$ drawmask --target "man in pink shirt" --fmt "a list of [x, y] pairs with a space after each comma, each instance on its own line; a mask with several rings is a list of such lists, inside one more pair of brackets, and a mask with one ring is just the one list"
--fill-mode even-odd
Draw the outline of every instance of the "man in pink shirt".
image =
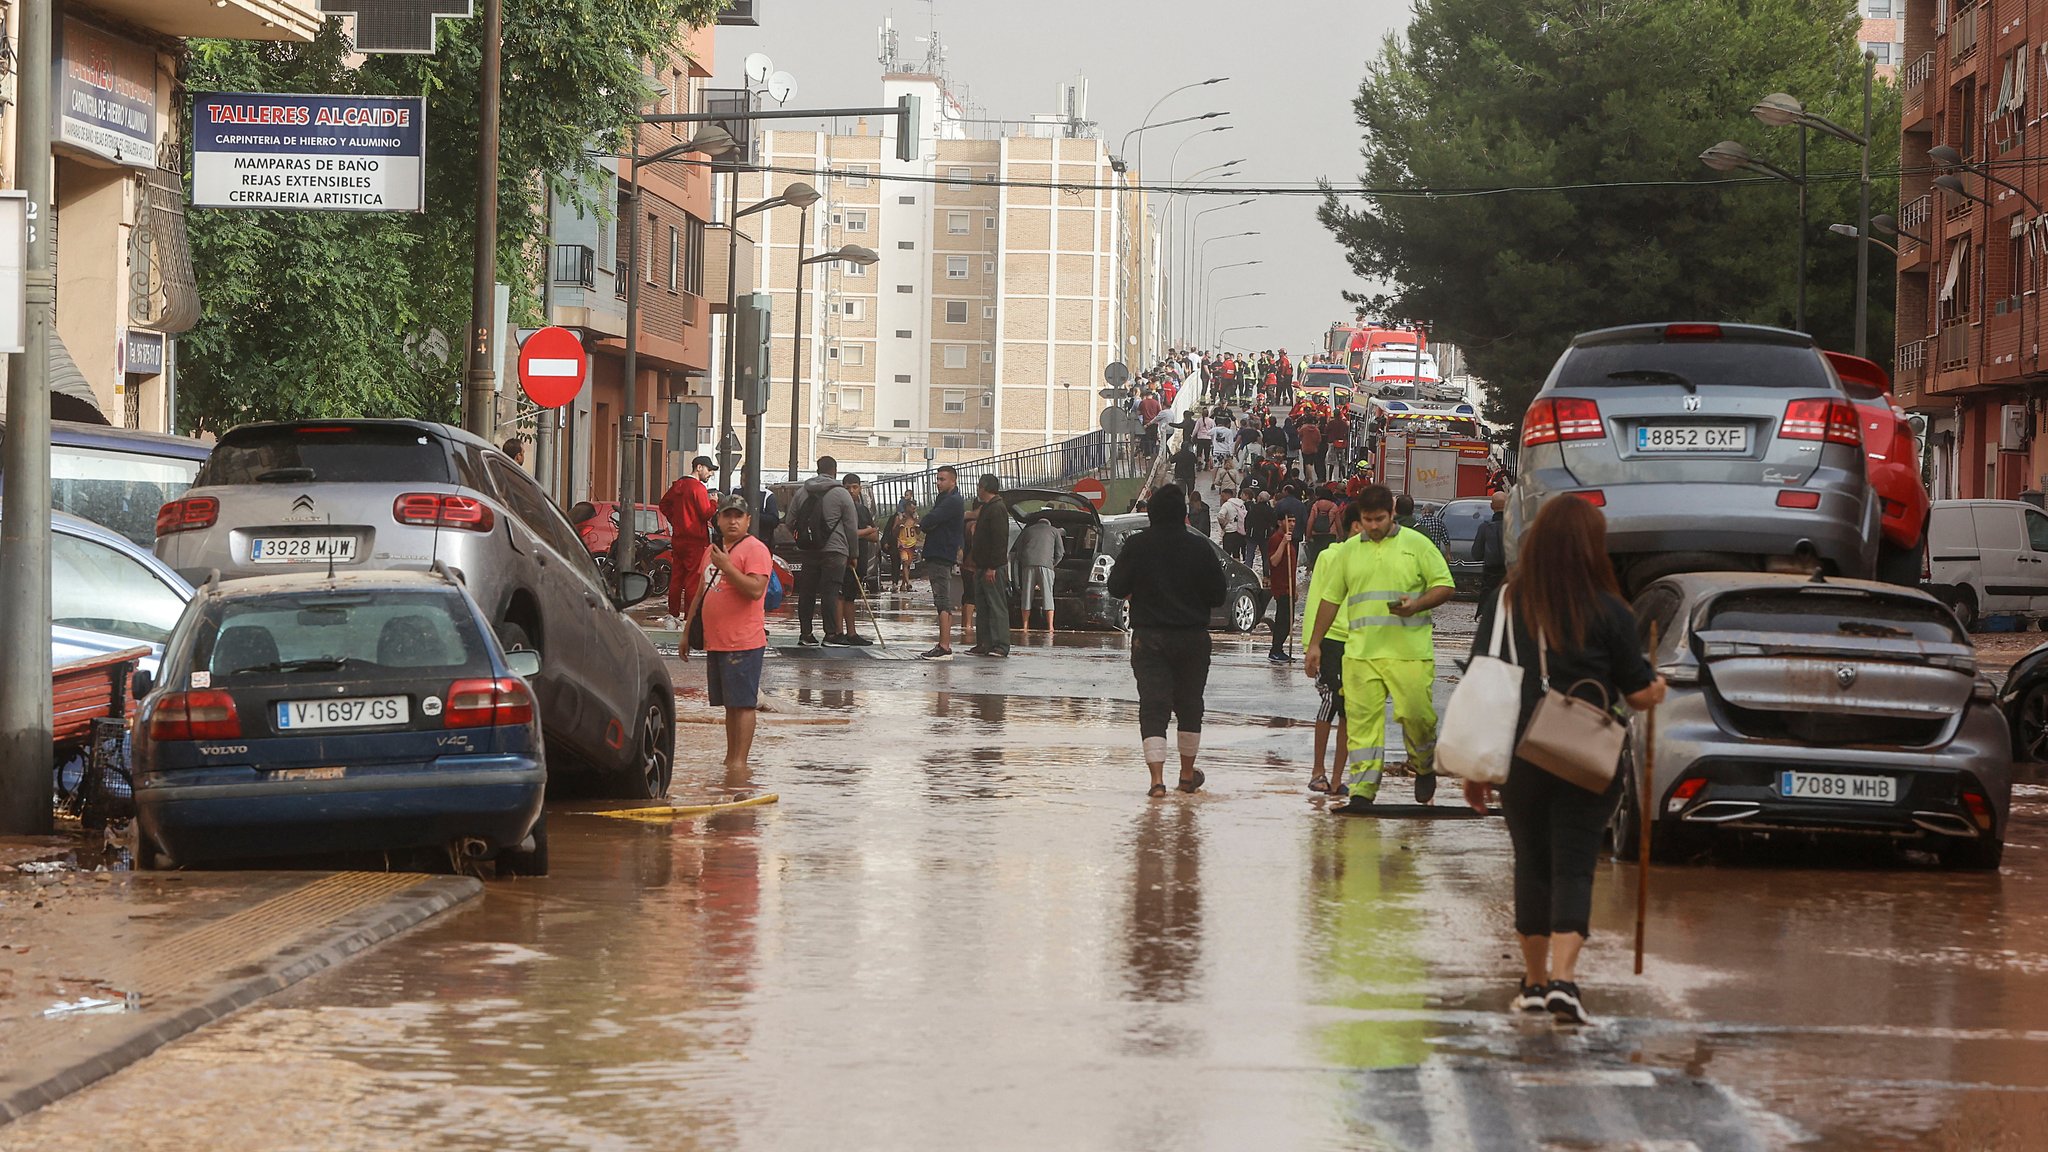
[[701, 608], [710, 704], [725, 709], [726, 749], [725, 766], [728, 778], [745, 775], [756, 728], [760, 681], [767, 638], [764, 600], [774, 565], [767, 547], [751, 534], [751, 519], [745, 498], [736, 493], [721, 498], [714, 515], [717, 534], [707, 546], [711, 572]]

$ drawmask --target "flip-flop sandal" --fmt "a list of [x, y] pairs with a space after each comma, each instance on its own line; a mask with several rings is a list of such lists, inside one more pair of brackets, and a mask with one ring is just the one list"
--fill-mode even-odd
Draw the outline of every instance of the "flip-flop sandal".
[[1155, 798], [1163, 797], [1167, 795], [1167, 788], [1165, 784], [1161, 783], [1152, 785], [1148, 791], [1148, 797]]
[[1312, 792], [1322, 794], [1328, 792], [1328, 781], [1326, 777], [1321, 775], [1317, 775], [1309, 782], [1308, 789]]
[[1203, 785], [1206, 779], [1204, 774], [1198, 769], [1193, 772], [1191, 780], [1180, 782], [1177, 786], [1180, 791], [1190, 794], [1197, 792]]

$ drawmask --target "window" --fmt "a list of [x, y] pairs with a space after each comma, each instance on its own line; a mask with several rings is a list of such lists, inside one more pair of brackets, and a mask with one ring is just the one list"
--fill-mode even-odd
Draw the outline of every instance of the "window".
[[535, 481], [508, 460], [494, 454], [487, 462], [495, 486], [511, 512], [567, 566], [572, 568], [594, 587], [602, 588], [602, 582], [589, 552], [575, 530]]
[[993, 406], [993, 401], [994, 397], [992, 392], [983, 392], [980, 398], [980, 406], [985, 409], [991, 409]]
[[842, 307], [845, 316], [849, 319], [860, 320], [865, 318], [865, 301], [860, 299], [845, 300]]
[[2026, 525], [2030, 548], [2036, 552], [2048, 552], [2048, 516], [2032, 509], [2025, 509]]
[[338, 660], [395, 674], [401, 669], [423, 679], [430, 669], [444, 677], [490, 675], [487, 651], [462, 599], [440, 591], [380, 592], [374, 601], [310, 589], [299, 592], [237, 599], [213, 610], [194, 634], [195, 663], [204, 664], [216, 679], [239, 678], [258, 681], [281, 675], [317, 683]]
[[[911, 376], [907, 374], [899, 374], [894, 377], [895, 382], [907, 384], [911, 382]], [[906, 425], [898, 425], [901, 426], [908, 426]]]
[[911, 421], [907, 419], [895, 419], [892, 423], [893, 427], [899, 429], [909, 429]]
[[956, 435], [942, 435], [942, 447], [949, 449], [958, 449], [964, 447], [963, 441], [963, 437]]
[[963, 166], [953, 166], [948, 168], [948, 178], [956, 180], [969, 180], [973, 176], [970, 168]]
[[185, 596], [168, 585], [139, 560], [98, 542], [55, 530], [50, 537], [52, 623], [103, 632], [152, 643], [164, 643], [185, 608]]
[[828, 359], [838, 359], [841, 353], [839, 347], [830, 347], [827, 351]]
[[706, 249], [705, 236], [705, 222], [693, 217], [688, 220], [686, 235], [686, 255], [684, 273], [685, 290], [699, 296], [704, 294], [704, 266]]
[[653, 214], [648, 214], [644, 235], [648, 238], [644, 255], [646, 282], [651, 285], [658, 285], [657, 272], [657, 247], [651, 240], [660, 234], [658, 217]]
[[2000, 311], [2016, 310], [2020, 299], [2026, 289], [2026, 271], [2028, 260], [2028, 238], [2023, 230], [2015, 230], [2008, 240], [2007, 295], [2009, 299], [2001, 303]]
[[964, 235], [970, 233], [970, 218], [969, 213], [962, 211], [952, 211], [947, 213], [947, 232], [951, 235]]
[[945, 345], [943, 354], [944, 358], [943, 362], [945, 367], [949, 369], [963, 369], [967, 367], [968, 360], [967, 356], [968, 348], [963, 345]]
[[968, 305], [966, 301], [958, 300], [950, 300], [945, 303], [945, 322], [949, 324], [966, 324], [968, 317]]
[[896, 285], [896, 292], [899, 294], [912, 294], [915, 290], [914, 285], [903, 284]]
[[851, 277], [864, 277], [868, 275], [867, 267], [860, 263], [852, 261], [842, 261], [844, 274]]
[[984, 261], [984, 270], [985, 274], [993, 274], [996, 270], [996, 265], [993, 260]]
[[993, 352], [988, 350], [982, 350], [980, 357], [982, 364], [990, 364], [993, 360]]
[[863, 188], [869, 186], [870, 182], [868, 175], [870, 171], [870, 166], [866, 164], [848, 164], [846, 168], [846, 181], [849, 188]]
[[915, 250], [915, 242], [906, 240], [897, 242], [897, 246], [899, 250]]
[[946, 275], [948, 279], [967, 279], [969, 272], [969, 261], [967, 256], [948, 256], [946, 263]]
[[856, 412], [862, 410], [863, 404], [860, 390], [856, 388], [844, 388], [840, 389], [840, 407], [842, 411]]
[[1865, 42], [1862, 47], [1868, 52], [1874, 55], [1876, 63], [1881, 66], [1889, 65], [1893, 62], [1891, 51], [1892, 45], [1888, 42]]
[[988, 183], [996, 183], [998, 180], [998, 174], [994, 170], [983, 174], [983, 180]]
[[865, 364], [865, 346], [858, 344], [850, 344], [841, 346], [840, 353], [841, 363], [850, 366], [861, 366]]
[[[949, 414], [960, 414], [966, 411], [966, 392], [962, 390], [947, 390], [942, 393], [942, 412]], [[957, 444], [949, 444], [948, 447], [957, 447]]]
[[914, 337], [913, 330], [896, 330], [895, 334], [898, 339], [910, 339]]
[[1865, 0], [1865, 13], [1869, 18], [1882, 19], [1892, 18], [1894, 14], [1894, 0]]
[[668, 230], [668, 264], [666, 277], [667, 289], [672, 292], [677, 291], [681, 285], [680, 273], [681, 255], [681, 231], [672, 225]]
[[845, 213], [844, 227], [847, 232], [866, 232], [868, 228], [868, 213], [864, 210], [850, 210]]
[[987, 229], [992, 229], [996, 227], [996, 217], [992, 215], [985, 216], [984, 227]]
[[154, 515], [160, 505], [175, 499], [191, 486], [202, 461], [119, 450], [105, 450], [52, 444], [50, 462], [52, 507], [85, 517], [117, 531], [148, 550], [155, 540]]
[[901, 205], [913, 205], [917, 202], [915, 196], [908, 195], [898, 196], [898, 203]]
[[983, 319], [988, 320], [995, 319], [997, 310], [994, 306], [984, 306], [982, 310]]
[[452, 479], [448, 453], [440, 442], [422, 432], [401, 425], [341, 424], [333, 426], [247, 425], [224, 434], [193, 482], [199, 486], [257, 484], [264, 474], [281, 470], [307, 470], [322, 483], [447, 483]]

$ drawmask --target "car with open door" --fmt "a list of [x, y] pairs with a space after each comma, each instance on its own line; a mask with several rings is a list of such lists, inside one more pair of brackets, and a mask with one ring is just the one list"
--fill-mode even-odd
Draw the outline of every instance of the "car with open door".
[[[1979, 672], [1971, 640], [1944, 605], [1922, 591], [1879, 582], [1757, 573], [1691, 573], [1658, 579], [1635, 599], [1636, 616], [1646, 639], [1655, 630], [1652, 658], [1671, 690], [1656, 712], [1652, 849], [1660, 858], [1678, 859], [1719, 839], [1877, 837], [1932, 853], [1953, 867], [1995, 868], [2001, 860], [2012, 795], [2012, 738], [1991, 681]], [[1623, 761], [1624, 791], [1616, 815], [1616, 846], [1626, 858], [1637, 852], [1651, 728], [1640, 714], [1631, 723]]]

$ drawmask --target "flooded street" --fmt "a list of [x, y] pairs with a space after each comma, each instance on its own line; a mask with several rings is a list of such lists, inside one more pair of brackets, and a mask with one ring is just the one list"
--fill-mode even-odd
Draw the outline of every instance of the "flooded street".
[[[2001, 874], [1951, 873], [1879, 852], [1772, 851], [1654, 872], [1647, 975], [1629, 974], [1635, 868], [1603, 861], [1583, 981], [1597, 1024], [1578, 1033], [1511, 1018], [1510, 849], [1500, 821], [1459, 818], [1446, 788], [1439, 819], [1335, 818], [1306, 790], [1314, 693], [1297, 666], [1268, 665], [1263, 640], [1216, 635], [1202, 795], [1148, 801], [1123, 637], [1072, 633], [1020, 643], [1011, 660], [902, 660], [931, 641], [922, 616], [885, 614], [886, 651], [777, 652], [766, 683], [792, 711], [764, 718], [751, 780], [721, 779], [722, 734], [702, 704], [701, 664], [684, 665], [676, 803], [776, 792], [779, 804], [651, 825], [552, 808], [552, 876], [490, 885], [482, 900], [171, 1046], [99, 1084], [0, 1131], [1, 1149], [279, 1149], [1462, 1148], [1508, 1138], [1524, 1146], [1697, 1148], [2024, 1149], [2048, 1123], [2047, 803], [2038, 787], [2021, 790]], [[1453, 606], [1440, 633], [1440, 664], [1469, 632], [1470, 607]], [[1384, 799], [1406, 803], [1409, 783], [1395, 778]]]

